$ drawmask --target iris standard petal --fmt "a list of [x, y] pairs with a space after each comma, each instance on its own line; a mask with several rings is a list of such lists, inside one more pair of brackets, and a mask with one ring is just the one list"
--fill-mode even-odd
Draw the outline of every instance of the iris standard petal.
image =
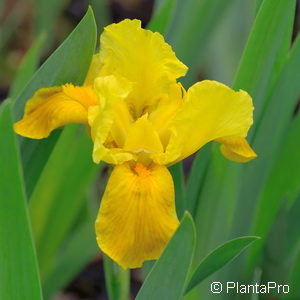
[[[181, 160], [192, 154], [208, 142], [216, 139], [233, 137], [238, 138], [244, 138], [253, 122], [252, 116], [253, 112], [253, 106], [251, 97], [244, 90], [235, 91], [223, 84], [213, 81], [204, 81], [194, 84], [187, 92], [187, 99], [170, 124], [170, 128], [173, 132], [170, 137], [170, 141], [166, 149], [166, 154], [160, 162], [168, 164]], [[174, 162], [174, 151], [180, 151], [180, 155]]]
[[141, 267], [142, 263], [146, 260], [158, 259], [170, 238], [176, 229], [179, 223], [175, 212], [174, 193], [174, 189], [172, 177], [166, 167], [157, 165], [147, 167], [139, 163], [131, 166], [127, 163], [115, 167], [111, 175], [102, 200], [95, 226], [98, 244], [102, 251], [114, 260], [124, 268], [134, 268]]
[[45, 88], [38, 90], [26, 104], [23, 119], [22, 119], [14, 124], [14, 128], [15, 132], [23, 136], [35, 139], [45, 138], [50, 134], [52, 130], [69, 123], [87, 123], [88, 108], [99, 103], [96, 95], [91, 87], [82, 87], [74, 86], [71, 84], [65, 84], [67, 85], [57, 87]]
[[184, 104], [184, 100], [185, 91], [180, 83], [175, 83], [170, 90], [169, 94], [165, 94], [160, 100], [156, 108], [149, 115], [149, 119], [153, 124], [153, 126], [159, 135], [164, 148], [167, 146], [170, 137], [170, 133], [169, 126], [170, 128], [170, 123], [180, 108]]
[[111, 75], [111, 76], [98, 77], [95, 81], [95, 89], [99, 97], [101, 103], [100, 107], [92, 107], [89, 111], [88, 117], [91, 130], [91, 135], [94, 142], [93, 155], [93, 160], [97, 163], [102, 160], [108, 163], [117, 164], [134, 159], [134, 154], [127, 152], [122, 149], [128, 129], [133, 121], [132, 120], [126, 104], [124, 100], [127, 96], [131, 89], [131, 84], [124, 78]]
[[117, 24], [113, 24], [106, 27], [100, 38], [100, 56], [103, 64], [101, 68], [100, 75], [120, 75], [125, 78], [134, 83], [130, 96], [127, 100], [131, 110], [132, 115], [137, 118], [143, 115], [154, 104], [159, 100], [161, 94], [169, 92], [170, 84], [175, 83], [176, 79], [184, 75], [187, 71], [187, 67], [179, 61], [169, 45], [164, 40], [163, 36], [156, 32], [156, 33], [141, 28], [141, 21], [137, 20], [130, 20], [126, 19]]

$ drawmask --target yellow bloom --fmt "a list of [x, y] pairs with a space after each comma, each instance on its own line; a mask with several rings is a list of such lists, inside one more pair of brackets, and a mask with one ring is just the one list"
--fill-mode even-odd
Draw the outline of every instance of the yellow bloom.
[[213, 81], [198, 82], [186, 91], [176, 80], [187, 72], [187, 67], [179, 61], [170, 47], [160, 34], [142, 29], [139, 20], [125, 20], [119, 23], [107, 26], [100, 38], [100, 52], [94, 56], [84, 87], [75, 87], [71, 85], [41, 89], [27, 102], [23, 119], [15, 124], [15, 132], [31, 138], [46, 138], [53, 129], [71, 122], [84, 123], [89, 126], [94, 145], [93, 158], [96, 163], [103, 161], [115, 165], [104, 194], [96, 222], [97, 240], [101, 250], [125, 268], [140, 267], [145, 260], [157, 259], [178, 225], [175, 209], [173, 181], [167, 167], [191, 155], [208, 142], [215, 141], [221, 143], [221, 152], [229, 159], [240, 162], [245, 162], [257, 157], [245, 139], [252, 122], [253, 105], [251, 97], [244, 91], [235, 91], [220, 83]]

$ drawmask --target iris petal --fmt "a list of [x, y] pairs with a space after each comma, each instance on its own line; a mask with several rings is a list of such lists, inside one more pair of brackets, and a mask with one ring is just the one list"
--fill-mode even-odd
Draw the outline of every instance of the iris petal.
[[224, 156], [230, 160], [238, 162], [247, 162], [257, 157], [256, 153], [253, 150], [249, 145], [245, 138], [223, 138], [216, 140], [221, 143], [222, 143], [221, 147], [221, 151]]
[[[182, 107], [175, 116], [169, 126], [172, 132], [165, 156], [160, 156], [158, 160], [154, 158], [156, 162], [167, 164], [174, 163], [187, 157], [195, 152], [204, 145], [209, 142], [217, 139], [234, 137], [239, 138], [244, 138], [253, 122], [252, 116], [253, 112], [253, 106], [251, 97], [246, 92], [241, 90], [237, 92], [231, 89], [225, 85], [214, 81], [203, 81], [195, 84], [187, 91], [186, 100]], [[180, 150], [180, 156], [177, 155]]]
[[175, 83], [177, 78], [185, 75], [187, 68], [184, 64], [179, 61], [169, 45], [164, 40], [163, 36], [156, 32], [156, 33], [141, 28], [141, 22], [138, 20], [129, 20], [127, 19], [117, 24], [112, 24], [106, 27], [100, 39], [100, 56], [103, 63], [101, 70], [100, 75], [119, 75], [134, 83], [130, 96], [127, 100], [130, 107], [132, 115], [137, 118], [143, 115], [143, 113], [158, 101], [162, 93], [168, 93], [171, 85]]
[[152, 124], [148, 119], [147, 113], [144, 116], [140, 118], [130, 127], [126, 140], [124, 147], [125, 150], [130, 151], [137, 153], [143, 151], [147, 153], [157, 152], [162, 154], [163, 148], [158, 134], [155, 130]]
[[103, 63], [102, 62], [99, 53], [93, 55], [91, 63], [85, 80], [84, 85], [91, 85], [91, 87], [94, 83], [94, 80], [98, 77]]
[[23, 119], [14, 124], [14, 130], [19, 134], [23, 136], [35, 139], [45, 138], [50, 134], [52, 130], [69, 123], [87, 123], [88, 108], [99, 103], [96, 95], [91, 87], [82, 87], [74, 86], [70, 84], [65, 84], [67, 85], [57, 87], [45, 88], [38, 90], [26, 104]]
[[140, 267], [145, 260], [149, 260], [158, 259], [168, 241], [178, 226], [178, 221], [175, 210], [174, 195], [174, 188], [172, 178], [166, 167], [157, 165], [153, 165], [148, 168], [139, 163], [131, 167], [130, 165], [126, 163], [115, 167], [111, 175], [102, 200], [95, 227], [96, 227], [97, 241], [102, 251], [125, 268], [135, 268]]
[[96, 92], [99, 96], [101, 105], [100, 107], [92, 107], [89, 111], [89, 124], [91, 127], [91, 134], [94, 142], [93, 155], [93, 160], [97, 163], [102, 160], [108, 163], [117, 164], [130, 160], [135, 160], [135, 155], [122, 149], [126, 134], [132, 121], [125, 102], [124, 101], [131, 89], [131, 84], [123, 77], [110, 76], [98, 77], [95, 81], [95, 88]]

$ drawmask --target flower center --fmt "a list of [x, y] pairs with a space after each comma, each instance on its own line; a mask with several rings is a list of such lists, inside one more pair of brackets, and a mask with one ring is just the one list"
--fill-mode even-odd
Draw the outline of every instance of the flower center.
[[136, 163], [133, 167], [133, 170], [138, 176], [145, 177], [149, 176], [151, 173], [149, 169], [142, 163], [138, 163], [140, 162]]

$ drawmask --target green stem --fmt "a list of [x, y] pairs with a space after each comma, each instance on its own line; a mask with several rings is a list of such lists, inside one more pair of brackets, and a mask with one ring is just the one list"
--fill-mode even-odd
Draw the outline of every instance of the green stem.
[[128, 300], [129, 298], [129, 290], [130, 278], [130, 274], [129, 270], [125, 270], [120, 267], [108, 257], [105, 255], [103, 256], [104, 260], [104, 267], [105, 281], [108, 294], [110, 300]]

